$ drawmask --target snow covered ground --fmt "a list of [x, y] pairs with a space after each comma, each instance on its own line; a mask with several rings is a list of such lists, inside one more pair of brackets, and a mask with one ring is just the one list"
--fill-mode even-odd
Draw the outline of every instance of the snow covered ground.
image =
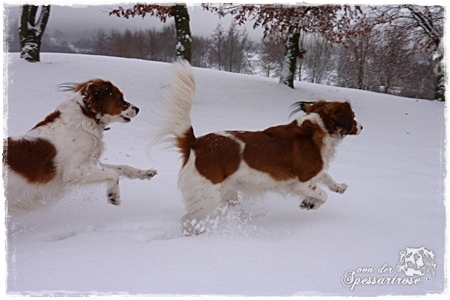
[[[122, 205], [118, 207], [108, 204], [104, 196], [105, 185], [95, 185], [75, 189], [60, 203], [52, 207], [10, 218], [7, 230], [7, 293], [24, 295], [100, 295], [109, 294], [152, 295], [230, 295], [259, 296], [320, 295], [355, 296], [440, 294], [446, 289], [445, 258], [444, 148], [445, 142], [444, 104], [334, 87], [296, 82], [295, 90], [279, 85], [276, 79], [228, 73], [204, 69], [194, 69], [197, 82], [197, 99], [192, 112], [192, 119], [197, 135], [224, 129], [257, 130], [289, 121], [290, 105], [297, 100], [351, 100], [358, 121], [365, 127], [360, 135], [348, 137], [339, 145], [336, 159], [331, 163], [330, 174], [339, 182], [346, 182], [350, 186], [343, 196], [329, 192], [329, 201], [316, 211], [299, 210], [300, 199], [268, 193], [264, 198], [246, 199], [242, 206], [226, 211], [216, 230], [199, 236], [183, 237], [179, 220], [185, 211], [177, 185], [180, 162], [177, 152], [162, 146], [149, 147], [152, 141], [149, 135], [156, 104], [162, 100], [162, 91], [170, 82], [171, 64], [96, 56], [43, 54], [41, 63], [32, 64], [20, 60], [18, 54], [4, 55], [7, 63], [7, 80], [5, 87], [7, 98], [7, 135], [22, 135], [52, 111], [69, 94], [56, 91], [57, 85], [66, 82], [80, 82], [96, 77], [110, 80], [123, 91], [126, 99], [142, 108], [140, 113], [130, 124], [117, 124], [105, 133], [106, 151], [101, 161], [158, 169], [158, 175], [150, 181], [121, 180]], [[434, 253], [435, 274], [429, 270], [409, 278], [404, 272], [397, 270], [401, 251], [411, 248], [420, 255], [419, 246]], [[408, 268], [417, 269], [417, 265], [409, 262]]]

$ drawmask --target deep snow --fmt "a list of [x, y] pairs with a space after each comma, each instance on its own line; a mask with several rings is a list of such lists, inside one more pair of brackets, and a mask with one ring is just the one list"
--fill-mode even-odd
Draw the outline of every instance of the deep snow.
[[[274, 79], [193, 68], [197, 82], [197, 98], [192, 111], [192, 122], [198, 136], [212, 131], [237, 129], [256, 130], [287, 122], [291, 103], [300, 100], [351, 100], [358, 121], [365, 127], [360, 135], [347, 137], [339, 146], [329, 172], [336, 181], [348, 183], [349, 189], [342, 195], [329, 192], [329, 201], [316, 211], [299, 210], [300, 199], [268, 193], [264, 198], [247, 199], [240, 207], [225, 212], [218, 227], [210, 233], [192, 237], [182, 237], [180, 220], [185, 210], [176, 184], [180, 163], [178, 153], [165, 145], [149, 147], [152, 141], [149, 133], [158, 102], [162, 101], [162, 92], [171, 80], [171, 64], [128, 59], [80, 55], [42, 54], [42, 62], [32, 64], [19, 59], [19, 54], [6, 54], [7, 79], [5, 83], [7, 127], [5, 135], [22, 135], [52, 111], [69, 94], [56, 92], [57, 85], [66, 82], [80, 82], [96, 77], [110, 80], [123, 91], [126, 99], [141, 108], [140, 114], [129, 124], [115, 124], [105, 134], [106, 150], [102, 162], [128, 164], [141, 168], [156, 168], [159, 174], [150, 181], [121, 180], [122, 205], [118, 207], [108, 204], [104, 196], [104, 185], [95, 185], [74, 189], [64, 200], [55, 206], [9, 218], [7, 236], [7, 294], [70, 295], [113, 294], [152, 295], [172, 294], [177, 295], [248, 295], [252, 296], [323, 295], [353, 296], [442, 293], [446, 287], [445, 264], [444, 148], [445, 144], [444, 104], [348, 89], [297, 82], [295, 89], [287, 88]], [[407, 277], [396, 269], [400, 251], [422, 246], [435, 253], [436, 275], [425, 274], [417, 285], [359, 285], [352, 290], [342, 282], [345, 272], [365, 267], [371, 274], [356, 273], [357, 278]], [[386, 264], [393, 269], [391, 273], [379, 274], [379, 268]]]

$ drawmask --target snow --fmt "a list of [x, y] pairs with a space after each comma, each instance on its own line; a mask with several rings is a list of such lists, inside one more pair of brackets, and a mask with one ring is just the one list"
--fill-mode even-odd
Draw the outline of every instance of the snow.
[[[101, 161], [110, 164], [127, 164], [140, 168], [156, 168], [159, 174], [150, 181], [121, 180], [122, 205], [118, 207], [108, 204], [104, 195], [105, 186], [100, 184], [75, 189], [58, 205], [8, 218], [6, 293], [17, 295], [225, 295], [263, 296], [314, 295], [360, 296], [441, 294], [446, 288], [445, 248], [444, 161], [445, 132], [444, 103], [410, 99], [355, 90], [297, 82], [295, 90], [278, 83], [275, 79], [194, 68], [197, 82], [197, 98], [192, 110], [192, 121], [197, 135], [220, 130], [256, 130], [289, 122], [290, 105], [297, 100], [351, 100], [358, 121], [365, 127], [360, 135], [347, 137], [339, 146], [328, 173], [339, 182], [345, 182], [350, 188], [342, 195], [329, 192], [329, 200], [316, 211], [304, 211], [299, 208], [300, 200], [271, 193], [245, 201], [242, 205], [220, 212], [223, 216], [212, 232], [198, 236], [183, 237], [179, 218], [185, 213], [177, 183], [180, 161], [178, 153], [164, 145], [151, 147], [151, 127], [165, 88], [170, 82], [172, 65], [164, 63], [96, 56], [43, 53], [40, 63], [31, 64], [19, 58], [19, 54], [6, 54], [7, 135], [22, 135], [54, 110], [60, 101], [68, 97], [67, 93], [56, 92], [57, 85], [66, 82], [80, 82], [96, 77], [110, 80], [122, 90], [126, 99], [141, 108], [140, 114], [128, 124], [114, 124], [105, 134], [106, 151]], [[424, 247], [435, 254], [436, 274], [412, 278], [411, 282], [420, 279], [418, 284], [406, 284], [409, 277], [397, 270], [400, 252], [408, 248]], [[385, 284], [395, 276], [404, 280], [399, 284]]]
[[185, 48], [179, 41], [176, 46], [176, 48], [178, 52], [182, 52], [185, 51]]

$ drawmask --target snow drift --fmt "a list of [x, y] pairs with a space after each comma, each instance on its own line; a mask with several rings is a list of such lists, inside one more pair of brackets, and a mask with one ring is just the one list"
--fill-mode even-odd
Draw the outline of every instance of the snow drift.
[[[170, 82], [171, 64], [108, 57], [54, 54], [42, 54], [41, 63], [31, 64], [19, 59], [19, 54], [7, 54], [6, 115], [7, 135], [21, 135], [50, 113], [68, 94], [55, 92], [57, 84], [99, 78], [110, 80], [124, 92], [125, 98], [141, 108], [141, 113], [132, 123], [115, 125], [105, 134], [106, 152], [102, 158], [105, 163], [121, 163], [143, 168], [156, 168], [159, 174], [150, 182], [121, 180], [122, 206], [116, 207], [105, 202], [103, 186], [95, 185], [75, 189], [57, 205], [7, 219], [7, 293], [26, 295], [87, 295], [98, 294], [165, 295], [236, 295], [259, 296], [314, 295], [366, 296], [387, 295], [419, 295], [444, 292], [445, 277], [444, 134], [444, 104], [334, 87], [296, 82], [296, 89], [288, 89], [273, 79], [194, 68], [197, 85], [196, 100], [192, 109], [192, 122], [198, 135], [220, 130], [257, 130], [288, 122], [289, 106], [297, 100], [350, 100], [357, 118], [365, 127], [358, 137], [347, 137], [341, 144], [329, 171], [337, 181], [346, 183], [350, 186], [344, 195], [330, 193], [327, 203], [315, 212], [299, 210], [299, 200], [270, 193], [262, 198], [248, 199], [242, 206], [225, 211], [215, 231], [195, 237], [183, 237], [179, 220], [185, 211], [176, 185], [180, 163], [178, 152], [160, 146], [150, 147], [149, 131], [163, 92]], [[434, 273], [427, 269], [410, 277], [398, 267], [402, 253], [414, 253], [407, 267], [420, 272], [420, 246], [433, 253]]]

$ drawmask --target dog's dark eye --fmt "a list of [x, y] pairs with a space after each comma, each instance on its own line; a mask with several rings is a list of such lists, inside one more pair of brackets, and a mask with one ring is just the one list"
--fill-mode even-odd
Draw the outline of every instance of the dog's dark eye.
[[113, 96], [113, 95], [112, 91], [106, 90], [99, 90], [101, 91], [97, 91], [96, 90], [95, 95], [102, 97], [109, 97]]

